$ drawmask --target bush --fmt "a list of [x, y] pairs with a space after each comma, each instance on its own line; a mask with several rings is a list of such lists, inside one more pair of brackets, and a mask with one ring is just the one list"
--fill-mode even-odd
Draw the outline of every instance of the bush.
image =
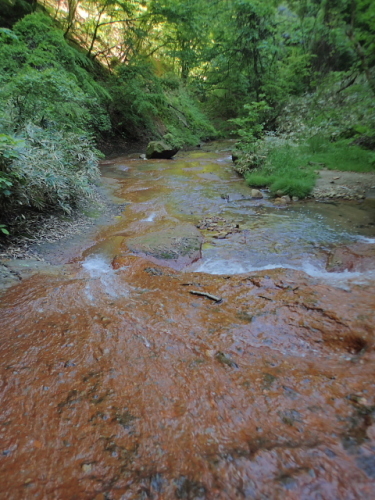
[[0, 127], [4, 133], [0, 135], [0, 194], [1, 222], [7, 223], [14, 211], [26, 208], [38, 209], [58, 209], [68, 213], [83, 199], [91, 196], [93, 192], [93, 183], [98, 176], [97, 160], [100, 154], [95, 148], [93, 136], [99, 132], [107, 131], [111, 128], [106, 106], [110, 99], [108, 92], [95, 81], [92, 75], [85, 69], [91, 65], [80, 53], [68, 45], [61, 31], [55, 28], [51, 19], [42, 14], [30, 14], [15, 25], [13, 30], [0, 30]]
[[0, 170], [0, 182], [3, 175], [10, 183], [7, 190], [0, 192], [0, 204], [3, 216], [22, 206], [35, 209], [58, 208], [68, 213], [83, 199], [90, 197], [93, 193], [92, 183], [99, 177], [97, 162], [99, 154], [95, 149], [93, 143], [86, 137], [70, 132], [62, 132], [54, 131], [53, 134], [33, 125], [28, 125], [23, 132], [22, 141], [17, 141], [18, 147], [17, 154], [8, 166], [3, 164]]

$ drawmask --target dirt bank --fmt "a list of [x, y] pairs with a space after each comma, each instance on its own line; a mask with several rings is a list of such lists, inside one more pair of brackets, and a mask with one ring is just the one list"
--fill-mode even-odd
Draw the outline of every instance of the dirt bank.
[[370, 198], [375, 198], [375, 173], [364, 173], [348, 172], [332, 170], [321, 170], [312, 193], [312, 196], [317, 199], [327, 199], [325, 198], [336, 199], [340, 198], [350, 200]]

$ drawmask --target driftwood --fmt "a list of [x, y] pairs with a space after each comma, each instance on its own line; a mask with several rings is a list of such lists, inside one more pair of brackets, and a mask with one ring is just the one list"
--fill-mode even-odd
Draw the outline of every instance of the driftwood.
[[216, 301], [214, 302], [218, 303], [222, 301], [222, 298], [221, 298], [205, 292], [203, 292], [191, 290], [190, 293], [190, 294], [207, 297], [208, 298], [211, 300]]

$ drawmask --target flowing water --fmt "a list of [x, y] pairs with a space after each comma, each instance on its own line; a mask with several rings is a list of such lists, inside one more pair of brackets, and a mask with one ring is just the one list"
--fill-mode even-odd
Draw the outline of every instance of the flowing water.
[[[375, 243], [375, 206], [371, 200], [360, 203], [297, 203], [277, 208], [269, 198], [251, 199], [249, 189], [233, 171], [227, 145], [218, 143], [204, 150], [181, 153], [173, 160], [141, 160], [135, 155], [119, 157], [102, 167], [103, 178], [116, 201], [127, 204], [121, 216], [88, 240], [67, 250], [61, 245], [50, 255], [66, 265], [54, 272], [39, 272], [8, 290], [1, 298], [0, 375], [1, 406], [0, 417], [0, 499], [306, 499], [374, 499], [375, 483], [375, 403], [374, 364], [375, 276], [373, 272], [326, 272], [327, 257], [335, 247], [359, 242]], [[202, 250], [171, 260], [170, 241], [178, 245], [186, 239], [178, 232], [189, 226], [196, 240], [198, 224], [204, 237]], [[155, 242], [165, 244], [161, 259], [148, 248]], [[144, 237], [142, 252], [133, 248]]]

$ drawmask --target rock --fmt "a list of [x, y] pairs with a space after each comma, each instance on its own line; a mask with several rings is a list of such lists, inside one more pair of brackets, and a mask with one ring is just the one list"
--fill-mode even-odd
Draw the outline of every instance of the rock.
[[147, 145], [146, 156], [147, 159], [169, 159], [173, 157], [179, 150], [179, 148], [171, 146], [161, 141], [152, 141]]
[[168, 227], [159, 231], [148, 233], [144, 235], [129, 239], [125, 242], [128, 249], [135, 254], [140, 255], [156, 263], [163, 264], [178, 270], [200, 259], [201, 257], [201, 249], [203, 238], [201, 234], [196, 227], [190, 224], [181, 224], [178, 226]]
[[222, 352], [217, 352], [215, 355], [216, 360], [220, 362], [220, 363], [228, 366], [232, 368], [239, 368], [238, 364], [232, 360], [229, 356]]
[[140, 154], [139, 157], [141, 159], [146, 160], [146, 155], [144, 154]]
[[366, 243], [357, 243], [355, 244], [336, 248], [329, 258], [327, 265], [327, 271], [332, 272], [341, 272], [345, 271], [360, 272], [365, 272], [371, 270], [375, 270], [375, 245]]
[[293, 196], [292, 199], [293, 202], [298, 202], [299, 200], [299, 198], [295, 196]]
[[234, 163], [241, 159], [242, 153], [239, 151], [233, 151], [232, 154], [232, 160]]
[[261, 191], [257, 189], [252, 189], [251, 192], [251, 197], [254, 198], [259, 199], [263, 198], [263, 195]]
[[214, 236], [214, 238], [219, 239], [225, 239], [228, 235], [230, 233], [226, 232], [222, 232], [218, 233], [218, 234]]
[[283, 199], [287, 202], [285, 203], [290, 203], [291, 201], [291, 199], [289, 195], [285, 195], [281, 197]]
[[285, 206], [287, 205], [287, 201], [283, 198], [277, 198], [274, 200], [274, 204], [276, 205]]
[[277, 190], [279, 191], [275, 191], [277, 192], [275, 193], [277, 197], [282, 197], [284, 195], [284, 191], [280, 190]]

